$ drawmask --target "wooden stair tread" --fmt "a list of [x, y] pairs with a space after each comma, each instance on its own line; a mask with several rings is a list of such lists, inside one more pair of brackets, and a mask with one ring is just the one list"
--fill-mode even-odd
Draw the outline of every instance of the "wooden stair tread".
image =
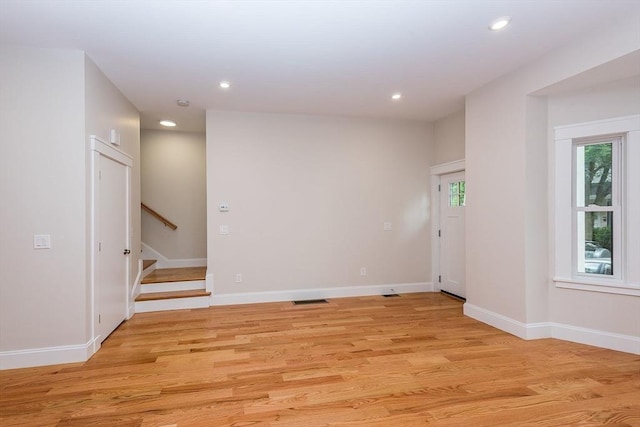
[[151, 260], [143, 260], [143, 270], [145, 270], [149, 267], [156, 263], [158, 261], [154, 259], [149, 259]]
[[210, 296], [212, 293], [205, 290], [185, 290], [181, 291], [173, 291], [161, 292], [145, 293], [138, 295], [135, 300], [137, 302], [169, 299], [180, 298], [200, 297], [205, 296]]
[[200, 280], [205, 280], [206, 271], [206, 267], [183, 267], [181, 268], [175, 268], [157, 269], [145, 276], [141, 282], [141, 284], [145, 284], [169, 282], [195, 281]]

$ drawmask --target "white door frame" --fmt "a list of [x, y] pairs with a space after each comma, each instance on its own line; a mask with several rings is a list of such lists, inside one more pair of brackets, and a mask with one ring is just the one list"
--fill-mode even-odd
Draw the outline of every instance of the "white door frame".
[[431, 193], [432, 197], [431, 212], [432, 223], [431, 230], [431, 251], [432, 255], [431, 260], [432, 280], [434, 291], [438, 292], [441, 290], [438, 278], [441, 274], [440, 269], [440, 248], [438, 232], [440, 228], [440, 200], [438, 188], [441, 182], [441, 176], [451, 173], [465, 171], [465, 160], [463, 159], [447, 163], [437, 165], [430, 167], [431, 181]]
[[[90, 354], [94, 354], [101, 346], [101, 339], [97, 330], [97, 309], [96, 292], [97, 272], [99, 219], [98, 215], [99, 185], [99, 157], [103, 156], [126, 166], [126, 208], [127, 247], [131, 248], [131, 172], [133, 164], [133, 158], [127, 154], [115, 148], [95, 135], [90, 135], [91, 165], [91, 188], [90, 203], [91, 207], [90, 220], [90, 243], [91, 247], [90, 254], [90, 318], [92, 336], [90, 341], [91, 345]], [[130, 262], [126, 264], [127, 318], [131, 316], [129, 300], [130, 296], [130, 275], [131, 267]]]

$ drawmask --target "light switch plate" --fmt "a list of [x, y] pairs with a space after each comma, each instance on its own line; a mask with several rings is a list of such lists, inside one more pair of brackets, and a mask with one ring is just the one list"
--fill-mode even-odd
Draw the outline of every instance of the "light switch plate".
[[227, 225], [220, 225], [220, 229], [219, 229], [220, 234], [224, 235], [229, 234], [229, 226]]
[[384, 231], [388, 231], [392, 230], [392, 223], [390, 222], [384, 222], [383, 227]]
[[47, 234], [47, 235], [42, 234], [40, 235], [34, 235], [34, 249], [50, 249], [51, 247], [51, 236]]
[[219, 211], [222, 212], [228, 212], [229, 210], [229, 204], [227, 203], [220, 203], [219, 206]]
[[110, 132], [110, 143], [114, 145], [119, 146], [121, 143], [121, 137], [120, 132], [115, 129], [111, 129]]

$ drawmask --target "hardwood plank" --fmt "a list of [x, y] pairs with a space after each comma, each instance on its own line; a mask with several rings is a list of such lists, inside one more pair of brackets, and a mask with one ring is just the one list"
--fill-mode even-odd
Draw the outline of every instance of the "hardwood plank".
[[205, 280], [206, 272], [206, 267], [184, 267], [180, 268], [173, 268], [155, 269], [143, 278], [141, 284], [145, 284], [169, 282]]
[[534, 426], [597, 425], [640, 426], [640, 356], [550, 339], [524, 341], [463, 316], [461, 303], [439, 294], [425, 293], [386, 298], [380, 296], [334, 299], [325, 304], [304, 307], [286, 303], [227, 306], [205, 309], [137, 314], [118, 328], [103, 344], [101, 350], [85, 363], [27, 369], [0, 371], [0, 426], [210, 426], [319, 427], [323, 426], [410, 427], [425, 424], [440, 426]]

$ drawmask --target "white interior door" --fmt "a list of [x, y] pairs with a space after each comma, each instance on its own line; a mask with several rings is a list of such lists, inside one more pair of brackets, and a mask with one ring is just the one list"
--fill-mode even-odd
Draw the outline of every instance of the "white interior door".
[[465, 192], [466, 188], [464, 171], [440, 176], [440, 239], [440, 289], [444, 291], [466, 299], [465, 278]]
[[102, 342], [127, 317], [128, 297], [129, 234], [128, 171], [127, 166], [103, 155], [98, 155], [98, 173], [96, 222], [98, 244], [96, 265], [97, 269], [95, 288], [97, 317], [97, 332]]

